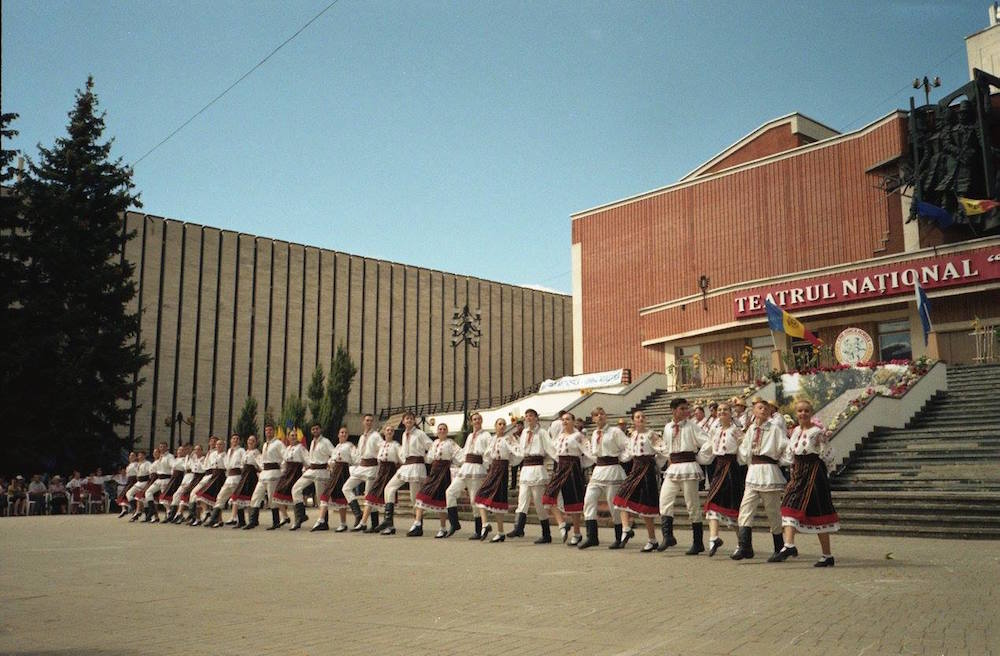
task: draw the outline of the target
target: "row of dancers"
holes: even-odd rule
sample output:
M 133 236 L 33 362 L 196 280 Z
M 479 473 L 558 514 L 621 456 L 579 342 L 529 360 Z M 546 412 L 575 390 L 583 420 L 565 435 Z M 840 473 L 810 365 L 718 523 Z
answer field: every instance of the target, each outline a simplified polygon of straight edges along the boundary
M 424 516 L 436 512 L 441 526 L 434 537 L 447 538 L 459 531 L 458 501 L 466 494 L 474 508 L 474 533 L 469 539 L 495 543 L 524 536 L 528 512 L 533 504 L 542 530 L 535 544 L 553 543 L 550 516 L 556 521 L 562 542 L 583 549 L 598 546 L 598 510 L 602 500 L 611 513 L 615 537 L 609 549 L 625 549 L 641 520 L 649 537 L 642 552 L 661 552 L 677 544 L 673 529 L 675 500 L 682 495 L 691 521 L 692 543 L 687 555 L 704 553 L 703 520 L 709 522 L 708 556 L 714 556 L 723 543 L 720 526 L 736 524 L 738 541 L 732 560 L 753 559 L 752 528 L 754 512 L 763 503 L 773 541 L 772 563 L 799 556 L 794 536 L 800 532 L 818 534 L 822 553 L 816 567 L 834 566 L 829 534 L 840 529 L 826 473 L 833 460 L 827 432 L 812 421 L 813 406 L 803 399 L 795 403 L 797 424 L 790 432 L 774 404 L 756 397 L 742 429 L 729 403 L 719 404 L 711 422 L 695 420 L 685 399 L 671 401 L 671 417 L 662 434 L 648 428 L 643 411 L 633 413 L 630 433 L 610 424 L 602 407 L 591 412 L 594 426 L 588 437 L 576 427 L 574 414 L 562 413 L 558 430 L 541 428 L 537 412 L 530 410 L 512 427 L 499 418 L 491 435 L 478 412 L 471 416 L 473 429 L 461 447 L 449 436 L 447 424 L 437 424 L 435 440 L 416 427 L 414 413 L 405 413 L 399 442 L 391 424 L 374 431 L 374 416 L 365 414 L 358 444 L 351 442 L 346 428 L 339 429 L 336 445 L 312 425 L 310 446 L 276 439 L 273 426 L 265 426 L 265 440 L 259 449 L 252 435 L 243 449 L 237 434 L 226 443 L 211 437 L 207 454 L 199 446 L 182 446 L 175 457 L 162 443 L 150 463 L 142 451 L 130 456 L 120 518 L 132 512 L 131 521 L 160 522 L 158 503 L 167 509 L 166 522 L 220 527 L 226 502 L 235 508 L 234 527 L 251 530 L 259 526 L 260 511 L 271 509 L 271 531 L 288 524 L 297 531 L 307 523 L 306 495 L 317 497 L 321 512 L 311 531 L 330 530 L 330 510 L 340 515 L 337 530 L 395 535 L 395 510 L 399 489 L 408 486 L 416 516 L 406 536 L 422 537 Z M 513 530 L 504 533 L 504 516 L 509 510 L 509 480 L 512 467 L 520 468 Z M 703 504 L 697 492 L 707 464 L 714 467 Z M 791 480 L 786 480 L 781 466 L 791 466 Z M 662 535 L 657 539 L 655 522 L 660 517 Z M 353 513 L 354 527 L 347 524 L 347 511 Z M 594 467 L 587 482 L 583 470 Z

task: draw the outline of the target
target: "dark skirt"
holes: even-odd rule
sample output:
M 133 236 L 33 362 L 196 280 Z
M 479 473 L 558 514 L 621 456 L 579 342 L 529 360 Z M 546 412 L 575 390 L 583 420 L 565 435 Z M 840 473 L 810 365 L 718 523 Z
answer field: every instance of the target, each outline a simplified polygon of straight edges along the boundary
M 134 486 L 137 480 L 137 476 L 128 476 L 126 482 L 117 498 L 117 503 L 120 505 L 127 505 L 126 494 L 131 487 Z
M 428 510 L 444 510 L 446 506 L 446 491 L 451 483 L 451 461 L 435 460 L 432 465 L 431 472 L 416 496 L 415 506 Z
M 509 489 L 508 485 L 509 461 L 497 459 L 492 462 L 483 481 L 475 497 L 474 502 L 477 506 L 493 511 L 504 512 L 509 509 Z
M 159 503 L 170 504 L 174 495 L 180 487 L 185 472 L 174 470 L 165 488 L 162 489 L 159 495 Z
M 381 508 L 385 505 L 384 494 L 385 487 L 395 474 L 399 466 L 397 463 L 389 461 L 380 461 L 378 465 L 376 476 L 365 498 L 366 504 L 374 508 Z
M 249 507 L 253 492 L 257 484 L 258 478 L 258 472 L 255 466 L 249 465 L 245 465 L 241 477 L 231 498 L 232 503 L 238 507 Z
M 740 474 L 735 454 L 717 455 L 714 462 L 714 470 L 704 510 L 707 513 L 714 511 L 723 517 L 732 520 L 737 520 L 744 491 L 744 479 Z
M 839 518 L 832 501 L 830 486 L 825 465 L 817 454 L 795 455 L 791 471 L 791 479 L 787 485 L 781 506 L 782 524 L 789 526 L 793 526 L 799 531 L 807 533 L 827 533 L 839 530 Z
M 190 501 L 191 491 L 195 489 L 204 477 L 204 472 L 195 472 L 191 482 L 186 488 L 181 497 L 181 503 L 187 503 Z
M 346 498 L 343 493 L 342 488 L 350 476 L 349 465 L 343 462 L 336 462 L 333 468 L 329 479 L 320 495 L 320 501 L 325 502 L 331 507 L 338 509 L 348 507 L 348 503 Z
M 303 468 L 303 463 L 289 461 L 285 463 L 286 469 L 279 479 L 273 497 L 273 502 L 286 505 L 292 504 L 293 500 L 291 491 L 293 486 L 301 476 Z
M 583 511 L 585 487 L 580 458 L 576 456 L 560 456 L 557 467 L 543 493 L 542 500 L 544 506 L 556 506 L 558 502 L 558 495 L 562 493 L 563 511 L 569 513 L 579 513 Z
M 613 501 L 614 506 L 620 510 L 624 510 L 643 517 L 655 517 L 659 515 L 659 487 L 655 457 L 651 456 L 636 456 L 632 461 L 632 467 L 626 479 L 621 486 Z
M 199 498 L 197 499 L 215 504 L 219 492 L 223 486 L 227 475 L 225 470 L 221 469 L 212 474 L 208 484 L 196 495 Z

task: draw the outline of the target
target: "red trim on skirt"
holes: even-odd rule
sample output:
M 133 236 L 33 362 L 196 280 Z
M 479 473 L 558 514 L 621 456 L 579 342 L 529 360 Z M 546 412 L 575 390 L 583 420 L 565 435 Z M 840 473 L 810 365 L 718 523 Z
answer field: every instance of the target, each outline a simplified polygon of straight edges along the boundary
M 421 492 L 416 495 L 416 500 L 427 505 L 437 509 L 446 509 L 446 500 L 444 499 L 438 500 L 427 494 Z
M 780 512 L 782 517 L 789 517 L 794 519 L 799 523 L 806 526 L 815 526 L 817 527 L 828 526 L 835 523 L 839 523 L 839 517 L 837 513 L 819 516 L 808 516 L 804 510 L 799 510 L 785 506 L 781 506 Z
M 657 507 L 648 506 L 617 496 L 613 500 L 613 505 L 618 508 L 645 514 L 659 514 L 659 508 Z
M 738 510 L 733 510 L 710 502 L 705 505 L 704 511 L 713 511 L 731 519 L 738 519 L 739 514 Z
M 475 496 L 474 504 L 480 506 L 484 506 L 492 510 L 501 511 L 507 511 L 510 507 L 508 502 L 496 501 L 488 497 Z
M 584 504 L 580 503 L 566 504 L 564 502 L 563 508 L 563 512 L 570 513 L 575 513 L 582 512 Z M 558 506 L 558 499 L 543 494 L 542 499 L 543 506 Z

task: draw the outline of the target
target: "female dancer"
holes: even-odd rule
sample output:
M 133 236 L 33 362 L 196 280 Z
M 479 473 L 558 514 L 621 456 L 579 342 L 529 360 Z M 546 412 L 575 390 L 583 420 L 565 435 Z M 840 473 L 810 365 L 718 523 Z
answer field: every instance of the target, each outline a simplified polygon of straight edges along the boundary
M 323 531 L 328 530 L 328 512 L 330 507 L 339 512 L 340 523 L 335 532 L 344 532 L 349 528 L 346 522 L 346 514 L 349 504 L 342 489 L 350 476 L 350 465 L 355 461 L 356 447 L 350 442 L 348 429 L 343 425 L 338 432 L 338 441 L 329 460 L 331 474 L 324 487 L 320 492 L 319 497 L 321 509 L 319 518 L 310 531 Z
M 276 526 L 273 525 L 266 530 L 273 530 L 290 522 L 288 515 L 288 507 L 294 504 L 292 493 L 292 488 L 301 476 L 304 465 L 308 457 L 308 452 L 302 444 L 293 437 L 288 439 L 288 441 L 283 458 L 283 472 L 274 491 L 274 502 L 278 507 L 283 520 Z
M 200 444 L 193 446 L 193 452 L 187 456 L 186 473 L 181 486 L 175 495 L 174 504 L 179 508 L 174 523 L 179 525 L 185 521 L 194 522 L 194 511 L 188 510 L 189 515 L 186 519 L 183 512 L 194 504 L 190 503 L 192 492 L 199 484 L 204 475 L 203 449 Z
M 780 551 L 770 558 L 768 562 L 782 562 L 791 556 L 799 556 L 794 541 L 796 532 L 816 533 L 822 549 L 822 558 L 813 566 L 818 567 L 831 567 L 835 564 L 830 545 L 830 533 L 839 531 L 839 518 L 832 501 L 827 471 L 833 465 L 833 454 L 824 429 L 812 423 L 813 407 L 808 400 L 800 400 L 794 405 L 798 423 L 791 436 L 782 461 L 792 464 L 791 479 L 786 488 L 781 507 L 784 543 Z
M 407 536 L 412 537 L 422 536 L 422 521 L 425 511 L 438 511 L 440 528 L 434 538 L 447 538 L 460 529 L 457 519 L 457 514 L 451 519 L 450 527 L 446 529 L 446 492 L 451 483 L 451 467 L 459 465 L 461 461 L 459 457 L 461 449 L 448 434 L 447 423 L 438 423 L 436 429 L 436 439 L 428 451 L 428 457 L 431 461 L 431 472 L 424 482 L 416 496 L 415 504 L 415 521 Z
M 218 494 L 226 483 L 227 476 L 226 467 L 226 445 L 224 439 L 216 439 L 216 447 L 214 452 L 209 454 L 206 459 L 206 476 L 207 482 L 204 482 L 196 496 L 198 504 L 202 507 L 202 512 L 206 513 L 206 518 L 203 523 L 197 521 L 192 525 L 196 526 L 200 525 L 209 527 L 213 527 L 221 515 L 221 509 L 217 514 L 214 508 Z
M 562 542 L 566 542 L 572 523 L 573 537 L 568 544 L 575 546 L 582 542 L 581 527 L 581 515 L 584 506 L 585 484 L 582 471 L 584 466 L 589 466 L 595 462 L 589 441 L 575 426 L 575 416 L 568 412 L 561 415 L 562 428 L 560 434 L 553 442 L 553 447 L 558 458 L 557 467 L 545 489 L 542 499 L 544 505 L 550 508 L 560 528 Z M 565 521 L 564 513 L 569 516 L 570 521 Z
M 119 519 L 129 513 L 129 504 L 126 499 L 126 495 L 129 489 L 136 483 L 137 477 L 137 457 L 135 452 L 129 452 L 129 463 L 126 468 L 126 483 L 122 488 L 116 500 L 122 511 L 118 514 Z
M 371 525 L 364 529 L 364 533 L 376 533 L 380 530 L 379 511 L 386 506 L 384 491 L 387 484 L 394 476 L 402 460 L 400 454 L 400 444 L 394 440 L 394 427 L 390 424 L 386 424 L 382 430 L 383 440 L 376 457 L 377 463 L 377 470 L 375 476 L 365 496 L 366 505 L 362 520 L 364 524 L 370 517 Z M 382 534 L 387 535 L 395 534 L 395 529 L 392 523 L 392 517 L 386 516 L 388 526 L 382 529 Z
M 258 481 L 258 476 L 261 466 L 261 455 L 257 447 L 257 439 L 254 434 L 247 437 L 247 445 L 243 455 L 241 476 L 230 499 L 237 513 L 238 519 L 234 528 L 243 528 L 246 524 L 245 509 L 249 507 L 253 492 Z
M 386 485 L 383 493 L 386 500 L 385 518 L 378 528 L 385 534 L 389 534 L 385 530 L 393 525 L 394 510 L 398 491 L 402 486 L 408 486 L 411 500 L 416 501 L 416 495 L 427 477 L 426 462 L 427 452 L 433 442 L 423 431 L 415 427 L 415 413 L 408 411 L 403 416 L 404 433 L 401 438 L 400 453 L 402 463 L 391 480 Z M 422 529 L 416 526 L 419 534 Z
M 630 471 L 614 499 L 614 505 L 621 513 L 623 536 L 608 548 L 615 549 L 624 548 L 634 533 L 630 516 L 642 517 L 648 533 L 648 542 L 642 549 L 643 553 L 655 552 L 658 546 L 655 534 L 655 519 L 659 514 L 659 486 L 657 480 L 657 471 L 664 461 L 663 454 L 667 447 L 659 435 L 646 427 L 646 420 L 643 411 L 635 411 L 632 417 L 633 431 L 622 459 L 633 463 Z
M 518 464 L 522 458 L 517 436 L 513 434 L 505 435 L 506 422 L 502 417 L 495 421 L 495 433 L 488 446 L 486 455 L 489 465 L 486 475 L 474 499 L 475 505 L 478 509 L 483 529 L 480 540 L 485 540 L 491 529 L 488 523 L 488 512 L 493 512 L 497 526 L 497 533 L 489 542 L 496 543 L 505 541 L 503 522 L 503 516 L 509 507 L 509 492 L 508 483 L 510 467 Z
M 182 444 L 178 446 L 177 453 L 173 460 L 171 468 L 171 477 L 164 488 L 160 491 L 158 499 L 160 504 L 168 508 L 168 513 L 166 519 L 166 523 L 173 523 L 176 517 L 177 509 L 173 502 L 173 498 L 179 489 L 186 474 L 186 466 L 188 451 L 188 446 Z
M 738 518 L 739 508 L 743 495 L 743 480 L 736 458 L 739 444 L 743 437 L 742 430 L 732 421 L 732 408 L 727 404 L 720 404 L 717 409 L 718 425 L 712 430 L 710 442 L 702 448 L 703 452 L 709 449 L 714 460 L 714 471 L 704 508 L 705 516 L 709 524 L 709 557 L 713 556 L 724 543 L 719 536 L 719 521 L 725 522 L 727 526 L 735 523 Z
M 207 487 L 210 482 L 216 466 L 218 457 L 217 452 L 217 447 L 218 439 L 213 436 L 209 436 L 207 449 L 201 460 L 201 467 L 202 475 L 198 481 L 193 485 L 189 495 L 190 516 L 189 521 L 189 526 L 196 526 L 201 524 L 201 507 L 198 501 L 198 493 Z

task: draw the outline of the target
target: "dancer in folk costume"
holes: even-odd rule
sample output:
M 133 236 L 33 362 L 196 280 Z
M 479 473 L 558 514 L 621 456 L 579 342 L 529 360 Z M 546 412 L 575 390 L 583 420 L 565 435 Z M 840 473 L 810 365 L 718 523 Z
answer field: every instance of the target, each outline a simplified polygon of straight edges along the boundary
M 180 487 L 174 495 L 173 503 L 178 509 L 174 523 L 178 524 L 193 521 L 193 513 L 189 510 L 192 506 L 191 493 L 200 482 L 204 475 L 203 454 L 203 447 L 199 444 L 193 446 L 185 459 L 185 474 Z M 184 517 L 187 509 L 188 516 Z
M 698 493 L 699 482 L 705 478 L 697 456 L 710 437 L 689 416 L 688 402 L 682 398 L 676 398 L 670 401 L 672 419 L 664 428 L 663 439 L 668 446 L 670 463 L 664 475 L 659 498 L 659 508 L 661 516 L 663 538 L 657 550 L 662 551 L 677 543 L 673 533 L 674 507 L 677 495 L 683 493 L 692 527 L 692 545 L 685 555 L 696 555 L 704 551 L 701 504 Z
M 719 526 L 722 521 L 728 525 L 738 521 L 739 508 L 743 495 L 744 479 L 737 462 L 737 451 L 744 434 L 732 419 L 732 408 L 727 404 L 722 404 L 717 407 L 718 422 L 712 431 L 710 441 L 703 448 L 703 453 L 713 460 L 714 471 L 704 508 L 704 513 L 709 525 L 709 557 L 713 556 L 724 543 L 719 536 Z
M 620 543 L 622 536 L 621 512 L 614 506 L 614 499 L 626 477 L 620 461 L 627 448 L 628 438 L 618 427 L 607 425 L 607 415 L 603 408 L 597 407 L 590 413 L 595 425 L 590 437 L 590 447 L 596 462 L 584 495 L 584 516 L 587 537 L 578 547 L 583 549 L 599 545 L 598 534 L 598 505 L 601 499 L 605 499 L 614 524 L 616 541 Z
M 533 502 L 540 521 L 541 536 L 535 540 L 535 544 L 546 544 L 552 542 L 547 509 L 543 503 L 542 497 L 550 478 L 545 465 L 546 460 L 557 460 L 548 432 L 540 426 L 537 412 L 533 409 L 527 409 L 524 416 L 525 425 L 519 440 L 519 447 L 522 453 L 522 459 L 518 479 L 519 483 L 517 512 L 514 529 L 506 534 L 508 538 L 523 537 L 529 506 Z
M 310 428 L 311 438 L 306 461 L 301 477 L 296 481 L 291 490 L 294 507 L 294 520 L 289 530 L 298 530 L 308 519 L 305 508 L 305 494 L 312 487 L 314 502 L 318 503 L 321 492 L 329 480 L 330 474 L 328 464 L 334 449 L 333 443 L 322 434 L 322 427 L 315 423 Z
M 488 445 L 484 458 L 488 466 L 486 475 L 479 487 L 474 501 L 479 513 L 480 521 L 484 527 L 480 539 L 484 541 L 490 531 L 488 520 L 488 512 L 493 512 L 497 525 L 497 533 L 489 542 L 505 542 L 505 535 L 503 531 L 503 516 L 509 507 L 509 478 L 510 468 L 517 465 L 521 459 L 521 453 L 517 438 L 514 434 L 506 435 L 506 421 L 502 418 L 498 418 L 495 423 L 495 432 Z
M 121 513 L 117 516 L 120 518 L 129 513 L 130 507 L 130 503 L 126 498 L 128 491 L 135 483 L 137 479 L 137 456 L 136 452 L 130 452 L 128 465 L 126 467 L 126 480 L 125 484 L 121 489 L 117 497 L 116 501 L 121 508 Z
M 447 513 L 451 526 L 458 526 L 458 501 L 462 491 L 467 491 L 471 506 L 487 473 L 485 458 L 491 439 L 490 433 L 483 428 L 483 419 L 480 413 L 474 412 L 470 417 L 472 424 L 472 430 L 467 436 L 460 457 L 461 464 L 446 492 Z M 490 528 L 488 524 L 484 527 L 482 518 L 477 514 L 474 520 L 475 530 L 469 540 L 478 540 L 484 537 L 483 530 L 489 532 Z
M 202 506 L 199 499 L 199 493 L 208 486 L 212 478 L 216 464 L 218 439 L 211 435 L 208 440 L 207 447 L 201 459 L 201 466 L 202 476 L 192 487 L 189 494 L 189 515 L 188 522 L 190 526 L 200 525 Z
M 386 503 L 385 508 L 385 517 L 378 528 L 384 535 L 393 534 L 385 530 L 393 526 L 394 511 L 398 490 L 404 486 L 408 486 L 411 498 L 415 502 L 418 493 L 427 477 L 426 460 L 427 452 L 433 442 L 423 431 L 415 427 L 415 414 L 407 410 L 402 419 L 404 429 L 399 450 L 402 463 L 385 487 L 383 492 Z
M 151 467 L 149 486 L 146 488 L 144 496 L 146 515 L 144 522 L 160 523 L 160 519 L 157 505 L 159 501 L 159 494 L 167 485 L 172 476 L 174 456 L 170 453 L 166 442 L 161 442 L 157 451 L 158 455 Z
M 215 448 L 205 458 L 205 473 L 196 495 L 200 510 L 206 514 L 203 522 L 199 517 L 191 526 L 210 526 L 214 521 L 214 506 L 218 493 L 225 483 L 226 477 L 225 461 L 226 449 L 225 441 L 217 438 L 214 442 Z
M 168 508 L 168 513 L 165 521 L 168 523 L 173 523 L 176 517 L 178 508 L 174 502 L 174 498 L 186 476 L 187 456 L 189 452 L 189 446 L 181 444 L 177 450 L 177 455 L 173 458 L 171 476 L 166 485 L 159 493 L 159 503 Z
M 273 530 L 289 523 L 287 508 L 293 505 L 294 501 L 292 491 L 302 474 L 308 455 L 304 445 L 291 433 L 285 438 L 287 442 L 283 456 L 282 474 L 276 486 L 274 494 L 274 502 L 279 508 L 282 518 L 278 526 L 270 527 L 266 530 Z
M 641 411 L 635 411 L 632 416 L 633 431 L 628 440 L 627 448 L 621 459 L 632 462 L 631 468 L 614 499 L 614 507 L 620 511 L 623 532 L 620 541 L 616 533 L 616 542 L 609 547 L 613 549 L 620 549 L 625 547 L 630 539 L 635 535 L 632 525 L 632 517 L 642 517 L 648 533 L 648 541 L 642 549 L 644 553 L 654 552 L 658 547 L 655 534 L 655 519 L 659 514 L 659 484 L 657 473 L 665 458 L 667 447 L 661 437 L 654 431 L 647 428 L 645 414 Z
M 569 546 L 578 546 L 582 541 L 580 516 L 584 508 L 585 483 L 582 470 L 595 462 L 589 441 L 576 427 L 576 419 L 573 413 L 562 413 L 562 432 L 552 443 L 555 454 L 558 459 L 556 467 L 542 497 L 543 504 L 553 513 L 559 526 L 562 540 L 565 544 L 572 526 L 573 536 Z M 569 521 L 563 516 L 568 515 Z
M 377 474 L 378 466 L 377 456 L 384 440 L 379 432 L 374 429 L 374 416 L 369 413 L 363 416 L 362 421 L 363 428 L 355 453 L 355 460 L 350 468 L 350 475 L 342 487 L 342 492 L 355 518 L 355 524 L 351 530 L 356 532 L 365 530 L 366 525 L 365 520 L 355 491 L 358 486 L 363 485 L 364 489 L 363 495 L 367 495 Z
M 798 424 L 792 433 L 782 461 L 792 465 L 791 478 L 786 488 L 781 506 L 784 542 L 781 550 L 770 558 L 769 562 L 781 562 L 788 558 L 799 556 L 794 537 L 797 532 L 816 533 L 823 553 L 814 567 L 831 567 L 835 564 L 830 545 L 830 534 L 839 530 L 839 518 L 832 501 L 828 470 L 833 466 L 834 458 L 825 429 L 812 423 L 813 407 L 808 400 L 800 400 L 794 405 Z
M 245 528 L 247 524 L 246 510 L 251 504 L 253 492 L 256 488 L 261 468 L 261 454 L 257 447 L 257 437 L 249 434 L 242 460 L 242 471 L 240 479 L 231 497 L 232 504 L 236 509 L 238 520 L 234 528 L 239 529 Z
M 129 522 L 135 522 L 144 514 L 143 503 L 144 496 L 152 478 L 155 477 L 151 462 L 147 460 L 145 451 L 139 451 L 137 454 L 137 478 L 136 482 L 129 490 L 126 494 L 126 499 L 132 504 L 133 514 L 130 518 Z M 158 449 L 154 447 L 151 455 L 154 461 L 158 458 Z
M 738 461 L 748 466 L 738 520 L 739 547 L 730 557 L 735 560 L 755 557 L 752 545 L 752 532 L 753 516 L 758 505 L 763 502 L 768 519 L 775 553 L 779 552 L 783 544 L 781 525 L 780 505 L 786 482 L 779 466 L 780 459 L 784 454 L 788 441 L 783 418 L 780 424 L 771 419 L 772 412 L 769 402 L 757 396 L 752 402 L 755 418 L 746 430 L 738 451 Z
M 252 491 L 249 504 L 250 509 L 248 522 L 243 530 L 252 530 L 259 525 L 259 512 L 266 505 L 271 508 L 272 518 L 272 529 L 278 528 L 280 524 L 278 505 L 275 504 L 274 496 L 279 483 L 286 445 L 275 436 L 274 425 L 266 424 L 264 428 L 265 441 L 260 454 L 256 459 L 259 466 L 257 482 Z
M 427 460 L 431 465 L 431 471 L 416 496 L 415 505 L 415 522 L 406 536 L 411 537 L 422 536 L 422 519 L 426 511 L 438 511 L 440 528 L 435 538 L 448 538 L 460 529 L 457 512 L 447 514 L 450 523 L 446 526 L 447 490 L 452 481 L 451 469 L 461 464 L 461 449 L 448 434 L 447 424 L 439 423 L 436 427 L 436 439 L 428 449 Z
M 382 439 L 376 459 L 378 464 L 375 476 L 370 486 L 366 486 L 367 491 L 365 497 L 366 506 L 362 520 L 363 523 L 370 520 L 370 525 L 364 529 L 364 533 L 376 533 L 380 531 L 384 534 L 390 535 L 395 533 L 392 517 L 386 512 L 386 520 L 388 524 L 385 528 L 380 528 L 379 513 L 386 505 L 384 494 L 386 485 L 391 481 L 402 462 L 400 443 L 394 440 L 395 427 L 387 423 L 382 429 Z
M 346 482 L 350 477 L 350 466 L 356 459 L 356 446 L 350 441 L 348 429 L 343 425 L 338 431 L 338 443 L 334 448 L 329 460 L 330 474 L 328 481 L 319 495 L 321 509 L 319 518 L 310 531 L 328 531 L 328 513 L 331 508 L 339 512 L 340 522 L 335 532 L 344 532 L 349 528 L 346 522 L 346 512 L 349 507 L 349 503 L 345 496 Z M 360 521 L 360 516 L 356 519 Z

